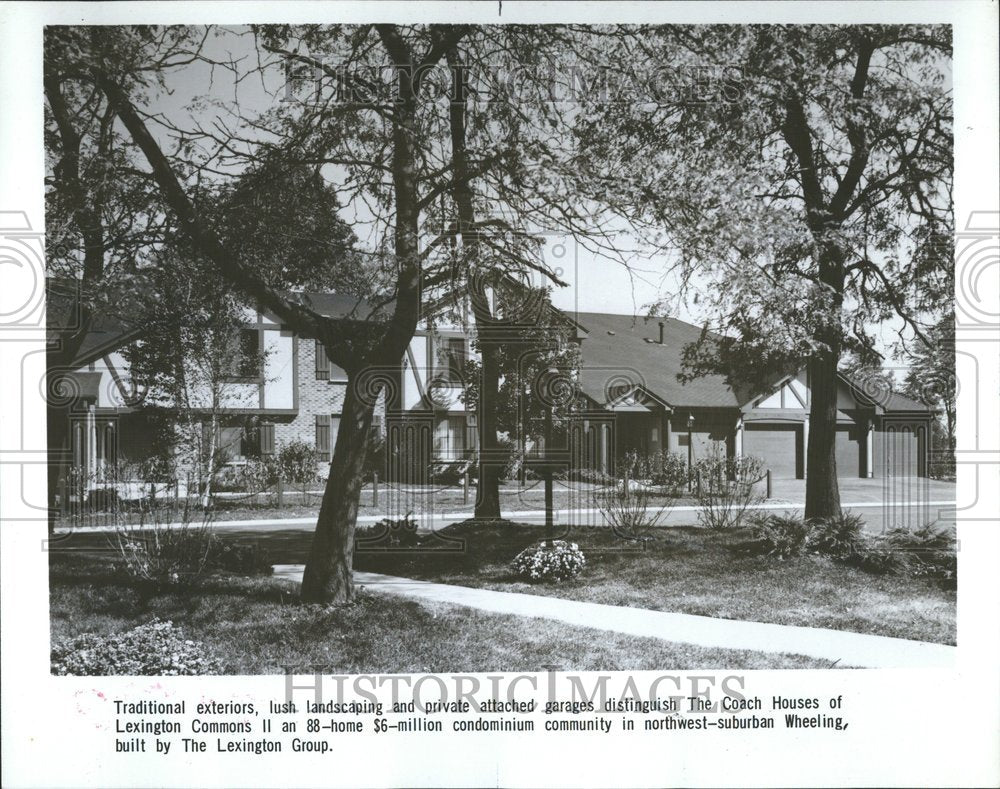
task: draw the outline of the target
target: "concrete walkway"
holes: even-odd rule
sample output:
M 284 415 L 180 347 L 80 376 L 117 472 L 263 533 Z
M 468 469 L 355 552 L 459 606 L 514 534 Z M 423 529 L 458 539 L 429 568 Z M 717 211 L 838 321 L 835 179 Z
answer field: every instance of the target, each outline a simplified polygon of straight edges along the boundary
M 355 583 L 376 592 L 399 595 L 415 600 L 461 605 L 495 613 L 547 618 L 578 626 L 707 647 L 800 655 L 829 660 L 841 667 L 891 668 L 953 667 L 957 649 L 952 646 L 826 629 L 741 621 L 576 601 L 554 597 L 488 590 L 421 581 L 365 572 L 354 572 Z M 304 565 L 275 565 L 275 576 L 301 582 Z

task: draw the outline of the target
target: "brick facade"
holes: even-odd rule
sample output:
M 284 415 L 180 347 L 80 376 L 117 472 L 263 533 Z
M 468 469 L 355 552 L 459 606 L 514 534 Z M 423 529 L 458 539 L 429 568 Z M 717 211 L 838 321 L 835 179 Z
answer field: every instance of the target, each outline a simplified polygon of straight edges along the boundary
M 275 452 L 280 452 L 282 447 L 296 440 L 305 442 L 311 446 L 317 446 L 317 417 L 329 417 L 329 451 L 320 460 L 320 470 L 324 472 L 332 455 L 339 419 L 342 411 L 347 388 L 346 373 L 330 363 L 328 378 L 320 378 L 317 373 L 316 341 L 300 338 L 297 344 L 298 363 L 297 400 L 297 413 L 293 416 L 264 417 L 263 421 L 274 423 Z M 380 398 L 376 408 L 376 424 L 382 424 L 384 420 L 384 398 Z

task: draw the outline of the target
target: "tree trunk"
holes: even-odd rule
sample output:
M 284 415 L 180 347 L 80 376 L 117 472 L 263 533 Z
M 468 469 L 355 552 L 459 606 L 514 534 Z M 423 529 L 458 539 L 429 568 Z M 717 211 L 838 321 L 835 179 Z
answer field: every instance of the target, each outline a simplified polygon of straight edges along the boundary
M 841 512 L 836 463 L 837 370 L 839 355 L 835 350 L 818 353 L 808 362 L 811 394 L 810 421 L 807 454 L 805 518 L 821 518 L 839 516 Z
M 479 481 L 474 515 L 476 519 L 499 519 L 501 515 L 499 491 L 502 463 L 500 458 L 502 454 L 497 437 L 497 403 L 500 373 L 495 344 L 489 340 L 487 327 L 480 328 L 477 319 L 477 331 L 481 339 L 486 333 L 487 341 L 480 344 L 482 358 L 480 390 L 477 412 L 479 447 Z
M 828 242 L 822 234 L 817 234 L 818 245 L 822 250 L 819 265 L 820 280 L 834 294 L 831 313 L 814 335 L 818 348 L 808 362 L 809 382 L 811 395 L 809 437 L 807 452 L 805 518 L 826 518 L 840 516 L 841 510 L 836 461 L 836 436 L 839 381 L 838 372 L 842 343 L 840 316 L 843 307 L 844 259 L 836 241 Z
M 496 342 L 490 335 L 494 318 L 482 278 L 470 282 L 473 309 L 482 360 L 480 390 L 477 408 L 479 454 L 477 495 L 474 518 L 491 520 L 500 518 L 499 486 L 502 469 L 497 433 L 497 404 L 500 376 Z M 481 264 L 478 233 L 475 227 L 475 212 L 466 147 L 466 125 L 467 97 L 457 47 L 452 46 L 446 55 L 453 79 L 449 115 L 454 181 L 452 192 L 458 214 L 457 228 L 462 241 L 463 262 L 472 275 Z
M 374 413 L 374 403 L 361 399 L 355 391 L 353 381 L 349 379 L 341 420 L 317 524 L 305 569 L 301 590 L 301 601 L 311 603 L 346 603 L 352 600 L 354 592 L 352 570 L 355 526 L 363 480 L 362 471 L 369 440 Z

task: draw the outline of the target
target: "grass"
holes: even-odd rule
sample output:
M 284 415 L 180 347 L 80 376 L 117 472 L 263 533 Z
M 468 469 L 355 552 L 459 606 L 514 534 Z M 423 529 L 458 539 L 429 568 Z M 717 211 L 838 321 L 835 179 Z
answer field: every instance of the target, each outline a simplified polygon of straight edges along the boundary
M 575 627 L 542 619 L 492 614 L 445 604 L 427 605 L 360 592 L 356 603 L 345 608 L 297 605 L 295 585 L 282 579 L 215 575 L 194 592 L 144 595 L 110 572 L 109 557 L 94 554 L 55 552 L 50 555 L 51 636 L 54 644 L 86 632 L 104 634 L 125 630 L 159 617 L 183 628 L 185 637 L 203 642 L 208 652 L 222 662 L 224 674 L 275 674 L 287 670 L 339 673 L 389 673 L 518 671 L 535 673 L 555 666 L 562 670 L 648 670 L 830 668 L 830 663 L 805 657 L 696 647 Z
M 459 585 L 568 598 L 583 601 L 733 619 L 835 629 L 949 644 L 955 644 L 956 595 L 930 580 L 903 576 L 877 576 L 813 555 L 779 561 L 772 558 L 747 556 L 735 550 L 745 534 L 684 527 L 653 529 L 642 541 L 624 540 L 607 528 L 576 530 L 560 536 L 579 543 L 589 562 L 580 577 L 557 584 L 530 584 L 519 581 L 510 571 L 510 561 L 520 550 L 545 536 L 544 527 L 506 522 L 486 526 L 470 522 L 450 526 L 438 534 L 464 540 L 464 549 L 456 553 L 441 550 L 449 544 L 435 538 L 425 549 L 394 553 L 358 552 L 354 564 L 359 569 Z

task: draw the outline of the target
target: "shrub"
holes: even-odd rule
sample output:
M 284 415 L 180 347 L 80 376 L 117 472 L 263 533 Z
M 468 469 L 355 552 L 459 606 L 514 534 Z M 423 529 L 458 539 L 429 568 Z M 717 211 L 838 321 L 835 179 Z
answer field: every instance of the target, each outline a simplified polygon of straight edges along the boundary
M 903 529 L 894 529 L 888 532 L 885 538 L 898 553 L 906 559 L 906 567 L 914 576 L 936 578 L 946 587 L 954 588 L 956 584 L 957 558 L 954 532 L 950 529 L 936 529 L 929 524 L 912 532 Z
M 619 463 L 618 471 L 621 478 L 646 481 L 651 485 L 661 489 L 662 493 L 669 495 L 679 495 L 688 484 L 689 473 L 686 460 L 680 455 L 664 451 L 654 452 L 648 455 L 641 455 L 634 450 L 629 450 Z
M 570 480 L 597 485 L 610 485 L 614 484 L 616 480 L 610 475 L 598 469 L 581 468 L 571 470 L 567 475 Z
M 651 501 L 652 495 L 650 490 L 634 481 L 622 480 L 594 492 L 594 499 L 603 517 L 612 528 L 616 535 L 628 538 L 634 536 L 642 530 L 654 527 L 659 524 L 667 509 L 666 505 L 654 506 Z
M 748 508 L 764 501 L 764 494 L 758 488 L 758 484 L 765 476 L 763 462 L 758 458 L 750 456 L 728 457 L 715 448 L 708 457 L 698 461 L 694 470 L 699 481 L 696 492 L 699 507 L 698 520 L 704 526 L 715 529 L 731 529 L 741 526 Z
M 64 643 L 53 646 L 51 653 L 52 673 L 59 675 L 95 676 L 120 675 L 196 675 L 218 673 L 222 670 L 217 660 L 207 656 L 201 643 L 185 639 L 180 629 L 174 627 L 171 621 L 154 621 L 135 627 L 127 631 L 108 635 L 84 634 Z
M 171 526 L 161 521 L 162 512 L 154 506 L 140 511 L 139 523 L 117 522 L 114 535 L 110 540 L 112 548 L 117 552 L 119 569 L 132 580 L 150 584 L 155 588 L 191 586 L 198 580 L 207 568 L 212 547 L 212 533 L 207 519 L 195 524 L 190 521 L 191 510 L 184 508 L 181 525 Z
M 522 578 L 531 582 L 560 581 L 574 577 L 580 573 L 586 564 L 584 555 L 576 543 L 571 543 L 561 540 L 550 540 L 524 549 L 512 560 L 512 567 L 515 573 Z
M 417 532 L 418 524 L 411 513 L 407 513 L 402 519 L 385 518 L 371 525 L 356 527 L 355 532 L 355 550 L 410 548 L 420 545 L 420 537 Z
M 278 478 L 279 462 L 274 456 L 265 456 L 258 458 L 254 457 L 248 458 L 244 464 L 237 469 L 236 477 L 241 488 L 246 491 L 255 493 L 262 491 L 276 483 Z
M 865 571 L 876 575 L 901 574 L 909 569 L 910 558 L 904 551 L 900 551 L 893 541 L 885 536 L 877 535 L 863 535 L 852 561 Z
M 843 561 L 849 561 L 857 555 L 864 537 L 862 530 L 864 522 L 860 516 L 846 513 L 830 518 L 816 519 L 812 524 L 812 531 L 809 542 L 809 550 Z
M 277 467 L 282 479 L 288 482 L 304 485 L 315 482 L 318 476 L 319 455 L 315 447 L 300 440 L 293 440 L 280 448 L 277 454 Z
M 789 558 L 800 555 L 805 549 L 809 541 L 812 525 L 798 516 L 787 516 L 770 515 L 754 517 L 750 525 L 751 534 L 750 549 L 755 553 L 772 556 L 781 559 Z
M 679 454 L 663 451 L 653 455 L 650 459 L 651 480 L 653 484 L 662 488 L 671 495 L 679 495 L 688 484 L 689 472 L 686 459 Z
M 244 543 L 224 541 L 213 535 L 210 540 L 210 544 L 206 564 L 206 569 L 224 571 L 246 576 L 261 575 L 270 575 L 273 571 L 273 562 L 267 550 L 257 543 Z

